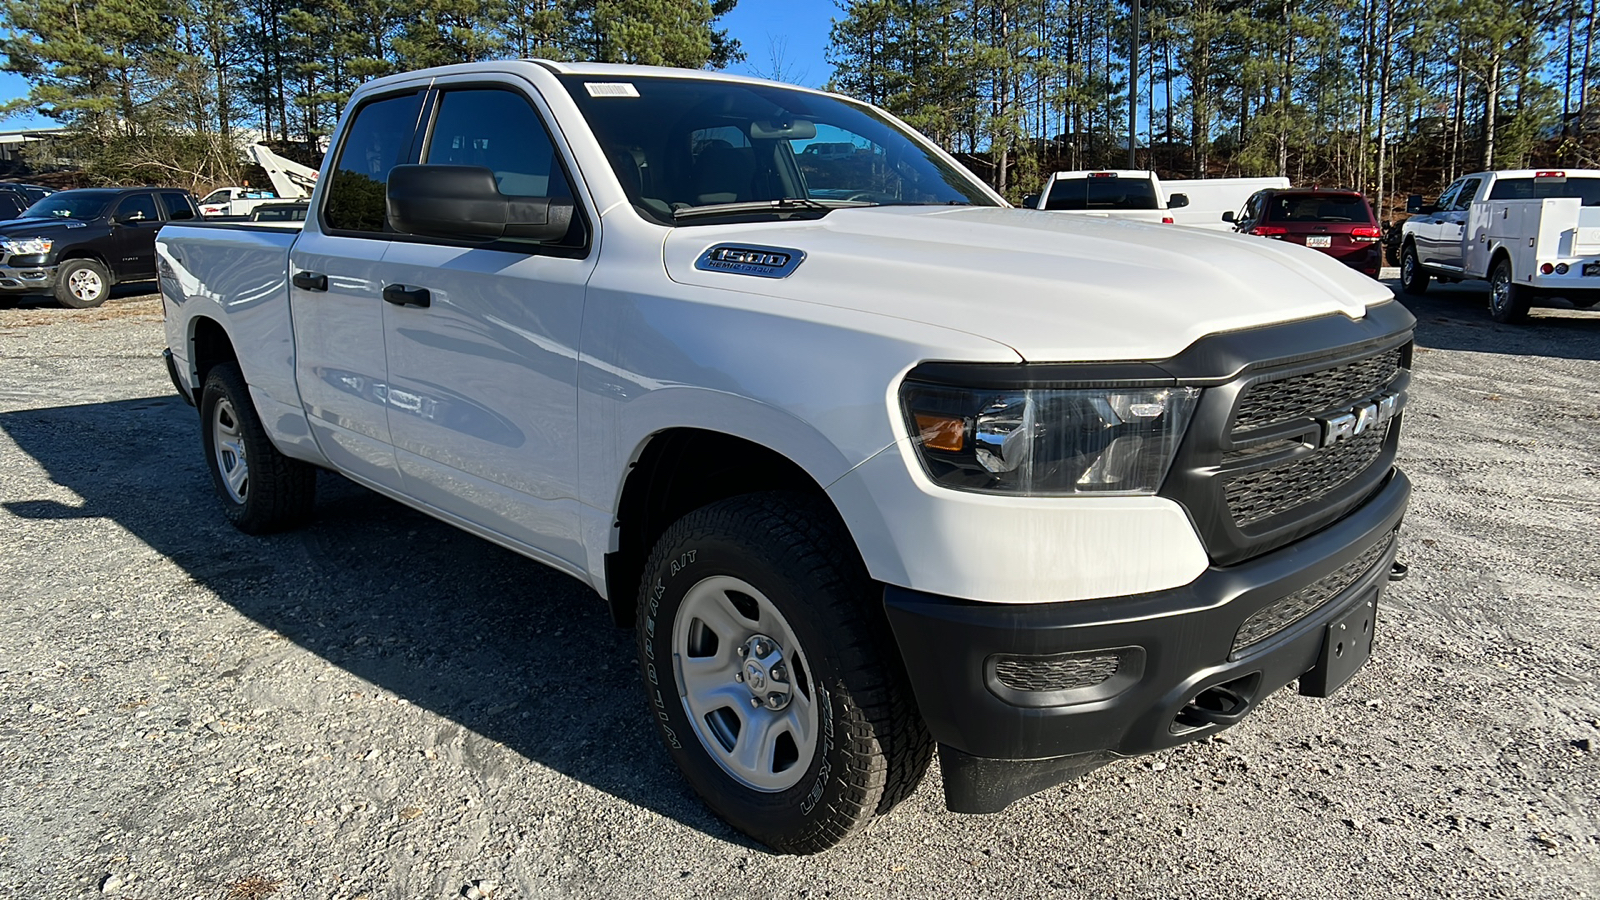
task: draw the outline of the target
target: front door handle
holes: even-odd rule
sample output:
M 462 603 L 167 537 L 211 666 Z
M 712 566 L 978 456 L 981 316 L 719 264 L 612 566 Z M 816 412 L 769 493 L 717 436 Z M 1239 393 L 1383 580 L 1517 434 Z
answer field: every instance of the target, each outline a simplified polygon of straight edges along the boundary
M 395 305 L 427 308 L 431 303 L 431 296 L 429 290 L 425 288 L 408 289 L 402 285 L 393 284 L 384 287 L 382 294 L 384 300 Z
M 295 272 L 292 278 L 292 283 L 298 288 L 309 291 L 328 291 L 328 279 L 325 274 L 306 271 Z

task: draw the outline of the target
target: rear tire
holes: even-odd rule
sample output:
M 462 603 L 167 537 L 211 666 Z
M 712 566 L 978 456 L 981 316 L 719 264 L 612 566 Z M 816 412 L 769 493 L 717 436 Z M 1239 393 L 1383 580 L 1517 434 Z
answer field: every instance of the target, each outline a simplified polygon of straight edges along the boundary
M 1490 277 L 1491 290 L 1490 301 L 1490 313 L 1494 321 L 1505 324 L 1520 324 L 1527 320 L 1531 304 L 1528 287 L 1515 284 L 1511 263 L 1507 258 L 1501 257 L 1493 267 Z
M 913 791 L 928 766 L 933 746 L 916 708 L 881 609 L 881 599 L 849 540 L 819 503 L 802 494 L 769 493 L 730 498 L 685 515 L 660 538 L 646 567 L 637 616 L 639 658 L 650 707 L 671 757 L 706 804 L 733 827 L 781 852 L 814 853 L 843 842 Z
M 204 384 L 200 405 L 203 448 L 213 483 L 229 522 L 247 534 L 262 534 L 297 526 L 309 519 L 315 502 L 316 467 L 282 455 L 270 441 L 254 408 L 242 373 L 235 363 L 223 363 L 211 369 Z
M 61 264 L 57 272 L 57 279 L 53 291 L 55 300 L 64 307 L 79 309 L 98 307 L 109 298 L 112 282 L 108 270 L 95 259 L 71 259 Z
M 1412 295 L 1421 295 L 1427 290 L 1430 278 L 1429 274 L 1423 269 L 1417 257 L 1414 245 L 1407 243 L 1402 250 L 1400 265 L 1400 277 L 1402 290 L 1406 293 Z

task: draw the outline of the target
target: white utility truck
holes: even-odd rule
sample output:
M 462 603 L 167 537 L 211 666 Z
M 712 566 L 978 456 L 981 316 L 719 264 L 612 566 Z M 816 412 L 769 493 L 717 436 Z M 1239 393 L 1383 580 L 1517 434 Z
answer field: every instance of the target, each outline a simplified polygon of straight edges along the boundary
M 202 217 L 239 217 L 246 216 L 259 205 L 278 202 L 280 198 L 272 191 L 247 187 L 232 186 L 218 188 L 212 191 L 199 201 L 199 207 Z
M 1027 197 L 1023 204 L 1030 208 L 1147 222 L 1184 225 L 1222 231 L 1232 231 L 1234 227 L 1221 216 L 1241 207 L 1244 201 L 1257 191 L 1272 188 L 1288 188 L 1291 182 L 1285 177 L 1199 179 L 1162 181 L 1152 170 L 1080 170 L 1053 173 L 1039 194 Z
M 1425 291 L 1432 277 L 1442 281 L 1487 280 L 1490 284 L 1490 314 L 1497 322 L 1512 323 L 1523 321 L 1531 308 L 1557 296 L 1582 309 L 1600 304 L 1600 170 L 1529 170 L 1474 173 L 1452 183 L 1433 205 L 1424 205 L 1420 196 L 1409 198 L 1407 211 L 1415 214 L 1402 225 L 1400 266 L 1402 289 L 1414 295 Z
M 950 809 L 986 813 L 1115 760 L 1215 735 L 1292 681 L 1303 695 L 1328 696 L 1366 661 L 1410 486 L 1394 464 L 1411 363 L 1413 318 L 1383 287 L 1314 250 L 1243 237 L 1014 209 L 936 146 L 882 110 L 834 94 L 704 71 L 518 60 L 476 63 L 374 79 L 357 90 L 335 133 L 304 225 L 169 225 L 158 242 L 171 377 L 199 409 L 200 441 L 225 515 L 250 534 L 290 527 L 312 517 L 318 470 L 328 470 L 580 579 L 635 629 L 647 713 L 676 764 L 709 806 L 737 828 L 781 851 L 815 852 L 847 838 L 914 791 L 937 746 Z

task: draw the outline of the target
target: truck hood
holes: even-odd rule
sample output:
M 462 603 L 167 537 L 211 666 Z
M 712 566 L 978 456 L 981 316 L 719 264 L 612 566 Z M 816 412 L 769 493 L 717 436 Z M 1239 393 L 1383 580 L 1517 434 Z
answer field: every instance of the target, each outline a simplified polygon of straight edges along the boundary
M 87 227 L 92 223 L 81 220 L 62 218 L 29 217 L 0 222 L 0 237 L 50 237 L 62 231 Z
M 1030 362 L 1160 359 L 1172 356 L 1203 335 L 1336 313 L 1360 319 L 1368 306 L 1392 299 L 1392 291 L 1316 251 L 1263 238 L 1117 220 L 1010 208 L 875 207 L 839 209 L 820 219 L 799 222 L 676 227 L 665 240 L 664 260 L 668 276 L 680 283 L 861 310 L 973 334 L 1008 345 Z M 788 276 L 780 278 L 698 268 L 695 262 L 710 249 L 724 245 L 776 249 L 805 255 Z

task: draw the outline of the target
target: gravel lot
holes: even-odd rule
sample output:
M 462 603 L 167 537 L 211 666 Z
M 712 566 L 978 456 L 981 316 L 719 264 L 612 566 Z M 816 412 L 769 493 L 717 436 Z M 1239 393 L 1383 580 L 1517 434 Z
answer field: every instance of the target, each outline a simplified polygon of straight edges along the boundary
M 645 718 L 628 634 L 610 626 L 600 603 L 576 582 L 327 475 L 314 527 L 256 540 L 225 526 L 201 464 L 195 413 L 174 396 L 157 356 L 164 343 L 157 299 L 131 295 L 86 312 L 0 302 L 0 898 L 516 898 L 602 896 L 739 897 L 1600 897 L 1600 570 L 1594 540 L 1600 509 L 1600 313 L 1543 312 L 1526 328 L 1493 325 L 1480 288 L 1456 286 L 1407 301 L 1420 320 L 1416 378 L 1402 463 L 1418 485 L 1400 552 L 1413 574 L 1389 593 L 1374 659 L 1350 686 L 1327 702 L 1279 693 L 1240 726 L 1206 742 L 1116 765 L 985 818 L 945 813 L 936 768 L 919 792 L 855 843 L 813 858 L 774 857 L 711 817 L 678 778 Z

